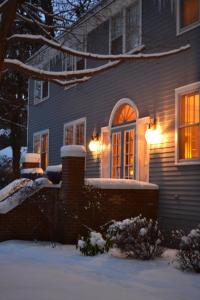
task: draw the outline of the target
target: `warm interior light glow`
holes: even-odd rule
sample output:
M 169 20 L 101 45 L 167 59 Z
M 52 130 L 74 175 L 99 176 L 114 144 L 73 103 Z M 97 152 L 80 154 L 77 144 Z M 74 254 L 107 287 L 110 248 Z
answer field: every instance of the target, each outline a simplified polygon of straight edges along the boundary
M 159 144 L 161 141 L 161 132 L 159 128 L 157 128 L 151 127 L 153 128 L 148 128 L 145 134 L 145 137 L 148 144 Z
M 99 139 L 97 138 L 92 138 L 92 139 L 89 144 L 89 150 L 94 153 L 98 153 L 100 152 L 101 144 Z

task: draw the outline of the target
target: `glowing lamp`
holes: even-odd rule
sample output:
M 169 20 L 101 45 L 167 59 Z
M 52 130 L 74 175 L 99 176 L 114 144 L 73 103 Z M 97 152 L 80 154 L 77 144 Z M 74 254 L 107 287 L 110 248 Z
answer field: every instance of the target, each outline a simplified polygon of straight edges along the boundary
M 153 126 L 154 127 L 149 127 L 146 132 L 145 135 L 146 140 L 148 144 L 159 144 L 161 141 L 161 133 L 160 129 L 156 128 Z
M 93 153 L 99 153 L 101 148 L 101 144 L 100 141 L 99 136 L 97 133 L 95 136 L 92 136 L 91 140 L 88 146 L 90 151 Z

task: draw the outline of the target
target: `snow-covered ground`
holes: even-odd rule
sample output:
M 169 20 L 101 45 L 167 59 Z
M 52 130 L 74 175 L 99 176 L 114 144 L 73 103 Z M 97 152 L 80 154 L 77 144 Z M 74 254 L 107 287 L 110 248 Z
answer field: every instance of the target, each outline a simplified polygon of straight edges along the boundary
M 174 268 L 169 262 L 170 258 L 174 255 L 174 251 L 165 253 L 165 257 L 154 261 L 140 261 L 113 257 L 106 254 L 93 257 L 83 257 L 75 250 L 74 246 L 67 246 L 57 245 L 56 248 L 52 248 L 49 243 L 42 243 L 36 244 L 31 242 L 10 241 L 0 243 L 0 299 L 5 300 L 109 300 L 172 300 L 200 300 L 200 274 L 184 273 Z

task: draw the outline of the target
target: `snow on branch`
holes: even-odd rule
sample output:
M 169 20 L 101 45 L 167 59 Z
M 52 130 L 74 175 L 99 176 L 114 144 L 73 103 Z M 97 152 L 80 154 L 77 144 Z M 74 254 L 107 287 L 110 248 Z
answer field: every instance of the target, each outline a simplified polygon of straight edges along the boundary
M 58 80 L 56 79 L 52 80 L 52 82 L 57 84 L 66 88 L 70 86 L 71 87 L 73 85 L 80 84 L 78 83 L 83 83 L 89 80 L 92 77 L 84 77 L 80 79 L 79 79 L 64 81 Z
M 146 54 L 142 53 L 136 54 L 130 54 L 110 55 L 106 55 L 84 52 L 72 49 L 68 47 L 64 46 L 59 43 L 55 41 L 50 40 L 40 35 L 19 34 L 15 34 L 8 38 L 8 41 L 22 40 L 27 41 L 45 44 L 50 47 L 62 52 L 68 54 L 84 58 L 100 60 L 108 60 L 112 61 L 121 60 L 123 61 L 128 60 L 152 58 L 159 58 L 163 56 L 166 56 L 175 54 L 186 50 L 190 48 L 190 45 L 188 44 L 177 49 L 175 49 L 168 51 L 157 53 Z M 144 47 L 144 45 L 135 49 L 134 53 L 141 51 Z
M 20 61 L 15 59 L 5 59 L 4 62 L 4 67 L 7 68 L 16 70 L 21 71 L 25 74 L 31 77 L 41 80 L 48 80 L 50 81 L 55 79 L 59 80 L 76 79 L 81 78 L 85 76 L 90 76 L 95 75 L 102 72 L 106 70 L 108 70 L 122 63 L 122 61 L 120 61 L 110 62 L 99 67 L 90 69 L 75 71 L 67 71 L 59 72 L 47 71 L 36 68 L 29 65 L 27 65 Z

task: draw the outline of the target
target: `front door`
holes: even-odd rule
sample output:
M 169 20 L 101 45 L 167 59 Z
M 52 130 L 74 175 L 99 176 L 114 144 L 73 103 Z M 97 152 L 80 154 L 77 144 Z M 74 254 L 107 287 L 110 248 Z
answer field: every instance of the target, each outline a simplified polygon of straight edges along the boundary
M 130 125 L 125 127 L 119 128 L 113 128 L 111 131 L 111 140 L 112 144 L 111 159 L 111 177 L 113 178 L 117 178 L 134 179 L 135 177 L 135 125 Z

